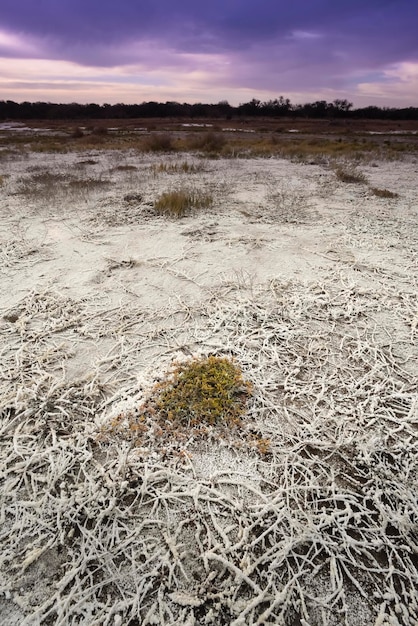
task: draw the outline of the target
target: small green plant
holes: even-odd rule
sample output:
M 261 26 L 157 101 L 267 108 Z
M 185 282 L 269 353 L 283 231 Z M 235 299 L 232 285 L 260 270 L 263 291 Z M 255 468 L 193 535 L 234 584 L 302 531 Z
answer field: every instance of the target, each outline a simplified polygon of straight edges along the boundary
M 179 189 L 172 191 L 162 193 L 157 199 L 154 204 L 154 210 L 159 214 L 175 217 L 182 217 L 188 213 L 191 209 L 200 209 L 209 208 L 213 203 L 213 198 L 211 195 L 198 190 L 189 190 Z
M 203 424 L 232 426 L 239 424 L 252 390 L 251 384 L 245 381 L 241 370 L 234 361 L 225 357 L 209 356 L 194 359 L 189 362 L 177 365 L 172 375 L 156 385 L 150 404 L 162 422 L 166 421 L 183 426 L 194 426 Z
M 335 174 L 338 180 L 345 183 L 359 184 L 363 184 L 367 183 L 367 179 L 364 173 L 360 172 L 354 168 L 349 168 L 337 167 L 335 170 Z
M 389 190 L 372 187 L 370 190 L 376 196 L 382 198 L 397 198 L 398 194 Z

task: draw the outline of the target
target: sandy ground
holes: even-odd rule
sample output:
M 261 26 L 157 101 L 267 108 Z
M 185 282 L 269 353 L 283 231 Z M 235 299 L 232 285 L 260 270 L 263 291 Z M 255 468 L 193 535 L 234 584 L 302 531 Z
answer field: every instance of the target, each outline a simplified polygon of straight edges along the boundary
M 178 156 L 95 151 L 88 153 L 14 155 L 2 158 L 0 199 L 1 475 L 0 624 L 160 624 L 404 625 L 418 624 L 417 526 L 418 322 L 418 165 L 413 159 L 360 165 L 368 183 L 341 183 L 330 166 L 273 159 L 203 160 L 194 155 Z M 108 433 L 112 417 L 133 411 L 176 359 L 209 354 L 232 355 L 255 387 L 243 428 L 228 434 L 210 427 L 206 436 L 159 436 L 152 424 L 138 447 L 127 432 Z M 154 214 L 153 204 L 160 192 L 186 186 L 213 194 L 214 206 L 177 220 Z M 186 161 L 201 170 L 195 173 L 159 171 L 158 164 L 174 165 Z M 393 198 L 376 197 L 371 188 L 387 189 L 399 195 Z

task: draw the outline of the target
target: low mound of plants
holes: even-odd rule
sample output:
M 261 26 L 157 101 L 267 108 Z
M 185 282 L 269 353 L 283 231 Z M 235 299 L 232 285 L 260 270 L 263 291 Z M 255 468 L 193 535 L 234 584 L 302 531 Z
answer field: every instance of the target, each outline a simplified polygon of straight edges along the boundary
M 234 361 L 225 357 L 209 356 L 204 358 L 194 359 L 188 363 L 179 364 L 171 375 L 156 386 L 151 404 L 161 420 L 184 426 L 194 426 L 202 424 L 217 425 L 238 425 L 246 407 L 246 403 L 251 394 L 251 384 L 244 380 L 241 370 Z
M 252 394 L 253 388 L 252 384 L 244 379 L 243 374 L 238 364 L 231 358 L 211 355 L 204 357 L 197 357 L 185 362 L 174 363 L 172 369 L 150 389 L 149 394 L 140 405 L 119 414 L 112 420 L 108 427 L 102 430 L 103 435 L 118 434 L 133 441 L 134 446 L 146 455 L 150 451 L 167 454 L 179 449 L 185 451 L 188 440 L 203 437 L 220 437 L 228 439 L 234 430 L 242 426 L 242 418 L 247 409 L 247 404 Z M 253 434 L 248 437 L 247 445 L 265 455 L 270 442 Z

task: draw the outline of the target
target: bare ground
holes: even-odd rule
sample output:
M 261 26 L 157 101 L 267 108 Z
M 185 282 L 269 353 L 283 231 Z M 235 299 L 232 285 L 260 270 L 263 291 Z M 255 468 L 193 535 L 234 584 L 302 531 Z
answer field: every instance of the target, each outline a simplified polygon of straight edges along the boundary
M 1 469 L 0 622 L 8 625 L 67 624 L 256 625 L 416 625 L 418 618 L 417 388 L 418 164 L 411 157 L 395 162 L 374 161 L 358 168 L 367 178 L 360 185 L 341 182 L 330 165 L 294 163 L 280 159 L 202 160 L 195 155 L 139 155 L 135 151 L 96 151 L 85 153 L 12 155 L 2 160 L 0 197 Z M 138 444 L 128 432 L 108 430 L 114 416 L 132 414 L 176 359 L 211 353 L 233 356 L 255 388 L 242 428 L 228 432 L 210 426 L 205 433 L 161 433 L 151 421 Z M 180 187 L 204 190 L 214 197 L 213 207 L 176 220 L 157 215 L 152 207 L 159 193 Z M 157 170 L 161 163 L 174 165 L 185 159 L 200 171 Z M 377 197 L 375 188 L 394 192 L 395 197 Z

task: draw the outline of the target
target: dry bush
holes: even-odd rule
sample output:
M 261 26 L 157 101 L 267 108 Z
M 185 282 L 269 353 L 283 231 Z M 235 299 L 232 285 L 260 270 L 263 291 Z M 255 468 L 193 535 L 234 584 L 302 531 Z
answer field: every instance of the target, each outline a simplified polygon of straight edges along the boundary
M 194 135 L 188 139 L 188 145 L 189 149 L 196 150 L 206 153 L 210 156 L 216 156 L 223 153 L 227 143 L 225 136 L 212 132 L 208 132 L 202 134 Z
M 175 150 L 173 140 L 171 135 L 167 133 L 161 133 L 155 132 L 146 137 L 142 147 L 144 151 L 155 152 L 167 152 Z
M 140 204 L 143 200 L 143 194 L 135 192 L 133 192 L 126 194 L 123 198 L 124 202 L 128 204 Z
M 80 161 L 76 164 L 81 166 L 88 165 L 95 165 L 99 162 L 97 160 L 91 159 L 85 159 Z
M 271 208 L 267 219 L 272 219 L 276 222 L 283 223 L 302 223 L 312 218 L 309 211 L 310 203 L 307 194 L 299 189 L 295 188 L 283 181 L 276 183 L 270 183 L 268 186 L 266 197 Z
M 84 137 L 84 133 L 82 129 L 78 127 L 72 131 L 71 135 L 71 138 L 76 139 Z
M 352 167 L 346 168 L 340 166 L 335 169 L 335 174 L 338 180 L 345 183 L 356 184 L 367 184 L 367 178 L 364 173 L 360 172 L 356 168 Z
M 400 195 L 387 189 L 383 189 L 372 187 L 371 187 L 370 191 L 376 196 L 382 198 L 396 198 Z
M 104 126 L 94 126 L 91 132 L 94 135 L 100 136 L 104 136 L 108 134 L 108 129 Z
M 19 179 L 16 193 L 34 200 L 42 200 L 51 199 L 68 195 L 81 195 L 92 192 L 97 189 L 108 186 L 111 182 L 105 179 L 88 177 L 86 178 L 80 178 L 69 173 L 55 173 L 47 171 L 42 171 Z
M 138 169 L 136 166 L 127 164 L 125 165 L 119 165 L 113 168 L 112 169 L 111 171 L 134 171 Z
M 202 209 L 211 207 L 213 203 L 213 196 L 199 190 L 191 189 L 187 190 L 183 189 L 176 190 L 162 193 L 157 199 L 154 204 L 154 210 L 159 214 L 175 217 L 181 217 L 185 215 L 192 209 Z
M 0 162 L 5 162 L 25 159 L 28 157 L 27 153 L 24 149 L 19 147 L 15 149 L 13 148 L 4 148 L 0 149 Z M 3 144 L 3 137 L 2 142 Z
M 362 143 L 355 139 L 351 140 L 341 138 L 325 137 L 300 137 L 296 134 L 292 135 L 291 140 L 288 134 L 284 134 L 270 141 L 271 149 L 275 148 L 275 153 L 284 158 L 300 161 L 306 161 L 314 163 L 321 163 L 328 162 L 332 159 L 366 160 L 377 156 L 386 156 L 382 152 L 381 147 L 373 141 L 368 141 Z M 267 142 L 264 142 L 265 152 L 267 155 Z M 385 153 L 387 157 L 386 149 Z
M 158 164 L 153 165 L 151 168 L 154 174 L 161 173 L 185 173 L 192 174 L 201 172 L 205 170 L 205 166 L 202 162 L 195 164 L 187 161 L 183 161 L 178 163 L 166 163 L 162 162 Z

